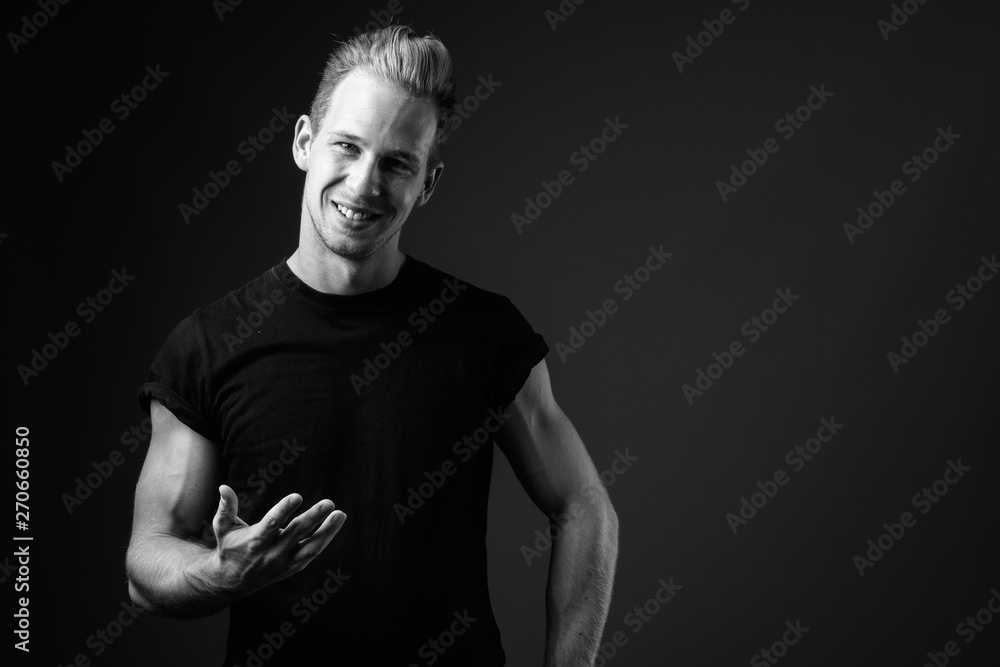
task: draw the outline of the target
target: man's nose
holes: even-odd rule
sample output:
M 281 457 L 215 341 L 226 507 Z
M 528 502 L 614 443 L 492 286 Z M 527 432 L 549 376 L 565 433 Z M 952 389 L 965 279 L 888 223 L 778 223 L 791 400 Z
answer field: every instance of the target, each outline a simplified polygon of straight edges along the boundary
M 350 169 L 347 181 L 347 185 L 354 194 L 359 197 L 371 197 L 380 195 L 380 181 L 381 175 L 376 161 L 370 157 L 360 159 L 354 162 Z

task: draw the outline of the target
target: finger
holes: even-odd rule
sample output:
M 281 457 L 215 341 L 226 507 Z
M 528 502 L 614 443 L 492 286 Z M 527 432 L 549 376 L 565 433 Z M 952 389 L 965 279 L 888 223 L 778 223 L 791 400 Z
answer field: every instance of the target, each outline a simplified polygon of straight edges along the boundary
M 347 515 L 340 509 L 330 514 L 313 534 L 300 542 L 300 547 L 295 556 L 294 560 L 295 564 L 306 564 L 318 555 L 329 545 L 346 521 Z
M 302 496 L 296 493 L 292 493 L 276 503 L 264 516 L 256 525 L 261 537 L 266 538 L 272 538 L 279 534 L 280 529 L 286 524 L 289 518 L 302 503 Z
M 213 520 L 213 528 L 217 537 L 222 533 L 227 531 L 238 519 L 237 515 L 238 511 L 238 499 L 232 488 L 227 485 L 223 484 L 219 486 L 220 500 L 218 508 Z
M 281 532 L 281 539 L 295 544 L 315 531 L 335 508 L 335 504 L 327 498 L 318 502 L 309 509 L 293 519 Z

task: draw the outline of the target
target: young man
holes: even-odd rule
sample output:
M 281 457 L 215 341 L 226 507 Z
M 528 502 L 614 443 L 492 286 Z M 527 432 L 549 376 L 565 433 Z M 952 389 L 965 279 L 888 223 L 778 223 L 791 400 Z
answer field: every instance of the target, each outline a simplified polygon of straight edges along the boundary
M 395 26 L 357 36 L 332 54 L 311 109 L 296 125 L 292 156 L 306 174 L 297 251 L 268 272 L 182 320 L 165 341 L 138 395 L 154 419 L 151 445 L 137 486 L 133 530 L 127 557 L 130 595 L 146 610 L 169 616 L 201 616 L 231 606 L 226 664 L 306 665 L 504 665 L 505 659 L 488 595 L 485 538 L 494 437 L 535 504 L 561 525 L 553 547 L 547 592 L 546 665 L 592 665 L 607 615 L 617 553 L 617 517 L 580 438 L 552 396 L 544 358 L 549 348 L 507 298 L 474 287 L 399 251 L 399 233 L 412 209 L 427 203 L 444 170 L 439 157 L 455 102 L 450 57 L 441 41 Z

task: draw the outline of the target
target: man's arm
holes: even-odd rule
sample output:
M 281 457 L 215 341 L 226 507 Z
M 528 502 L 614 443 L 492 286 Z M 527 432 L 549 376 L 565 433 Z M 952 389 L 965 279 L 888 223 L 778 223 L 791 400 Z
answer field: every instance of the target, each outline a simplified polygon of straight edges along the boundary
M 595 661 L 609 607 L 618 551 L 618 519 L 595 467 L 573 425 L 559 407 L 552 394 L 547 367 L 543 360 L 533 368 L 528 379 L 507 411 L 513 416 L 498 434 L 498 442 L 519 480 L 535 504 L 553 521 L 557 517 L 561 532 L 553 541 L 546 596 L 547 631 L 544 667 L 591 666 Z
M 263 587 L 300 571 L 328 545 L 347 517 L 328 500 L 322 500 L 283 527 L 302 502 L 300 494 L 290 494 L 274 505 L 259 523 L 249 526 L 237 517 L 238 503 L 234 490 L 222 483 L 220 447 L 186 426 L 154 399 L 150 404 L 153 428 L 150 445 L 136 490 L 133 529 L 126 560 L 130 596 L 143 610 L 166 616 L 191 617 L 209 615 Z M 212 531 L 203 529 L 211 521 Z

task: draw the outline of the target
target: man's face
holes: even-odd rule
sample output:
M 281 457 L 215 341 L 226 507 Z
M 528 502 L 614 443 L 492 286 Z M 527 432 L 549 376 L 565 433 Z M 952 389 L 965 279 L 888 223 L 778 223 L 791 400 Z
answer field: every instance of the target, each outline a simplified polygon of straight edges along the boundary
M 294 153 L 297 164 L 307 172 L 304 194 L 304 212 L 316 234 L 307 235 L 341 257 L 356 259 L 370 258 L 394 239 L 415 205 L 423 205 L 429 198 L 444 166 L 426 164 L 436 130 L 436 112 L 431 102 L 413 98 L 406 91 L 355 70 L 346 76 L 332 94 L 328 110 L 318 134 L 313 136 L 306 117 L 300 118 L 296 130 Z

